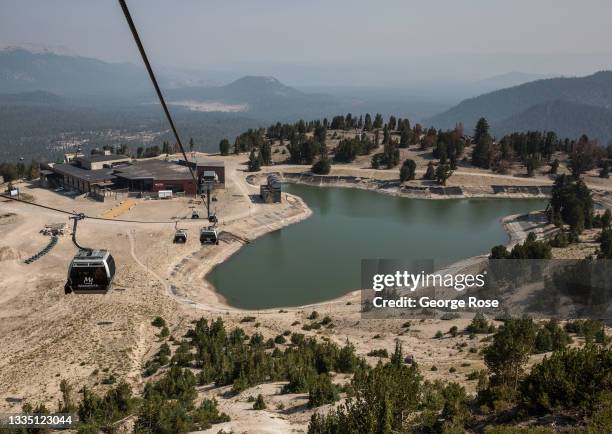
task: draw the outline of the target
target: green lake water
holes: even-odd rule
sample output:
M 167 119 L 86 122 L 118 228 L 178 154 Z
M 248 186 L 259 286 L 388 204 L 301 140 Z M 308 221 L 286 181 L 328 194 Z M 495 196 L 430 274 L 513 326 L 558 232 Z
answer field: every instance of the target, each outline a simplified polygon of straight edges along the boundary
M 539 199 L 464 199 L 440 200 L 410 199 L 350 188 L 319 187 L 290 184 L 283 186 L 284 191 L 302 197 L 314 213 L 310 218 L 266 235 L 243 247 L 234 255 L 214 269 L 207 278 L 232 306 L 248 309 L 295 306 L 329 300 L 360 287 L 361 260 L 370 258 L 407 259 L 433 259 L 438 263 L 447 263 L 488 252 L 492 246 L 507 243 L 507 238 L 499 219 L 507 215 L 523 213 L 545 208 L 547 201 Z

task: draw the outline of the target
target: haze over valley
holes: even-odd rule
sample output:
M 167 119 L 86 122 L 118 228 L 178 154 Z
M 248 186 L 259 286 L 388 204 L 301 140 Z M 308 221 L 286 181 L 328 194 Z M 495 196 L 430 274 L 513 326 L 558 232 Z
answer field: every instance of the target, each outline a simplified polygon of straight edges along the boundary
M 490 120 L 493 133 L 502 135 L 512 131 L 551 130 L 561 136 L 576 137 L 584 133 L 604 144 L 612 137 L 611 106 L 612 72 L 600 72 L 587 77 L 565 78 L 548 78 L 555 75 L 512 72 L 477 81 L 414 83 L 408 79 L 404 86 L 349 86 L 317 85 L 291 86 L 274 77 L 245 75 L 229 82 L 220 83 L 220 77 L 203 71 L 189 71 L 160 67 L 160 82 L 185 137 L 193 138 L 198 150 L 209 151 L 216 149 L 219 140 L 225 137 L 233 138 L 246 129 L 281 122 L 331 117 L 339 113 L 395 115 L 408 118 L 427 127 L 447 128 L 461 122 L 470 132 L 478 118 L 485 115 Z M 80 146 L 87 150 L 106 144 L 157 145 L 171 138 L 142 66 L 130 63 L 112 63 L 49 49 L 9 47 L 0 51 L 0 139 L 0 155 L 18 155 L 25 158 L 54 158 L 61 152 Z

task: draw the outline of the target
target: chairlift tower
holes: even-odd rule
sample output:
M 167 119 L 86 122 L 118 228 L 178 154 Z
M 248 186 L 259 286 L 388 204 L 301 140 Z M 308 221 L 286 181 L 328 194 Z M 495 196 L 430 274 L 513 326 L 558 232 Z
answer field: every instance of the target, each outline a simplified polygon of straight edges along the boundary
M 206 207 L 207 211 L 207 219 L 212 223 L 216 224 L 217 220 L 215 213 L 211 213 L 211 193 L 214 189 L 215 184 L 218 179 L 216 173 L 212 172 L 204 172 L 201 178 L 200 185 L 200 194 Z M 204 202 L 204 196 L 206 196 L 205 200 Z

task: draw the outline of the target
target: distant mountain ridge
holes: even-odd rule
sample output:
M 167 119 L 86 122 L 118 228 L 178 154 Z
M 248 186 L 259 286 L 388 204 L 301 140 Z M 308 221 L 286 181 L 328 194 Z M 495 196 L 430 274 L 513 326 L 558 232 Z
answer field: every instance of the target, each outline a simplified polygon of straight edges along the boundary
M 0 93 L 6 93 L 27 92 L 41 90 L 67 95 L 84 94 L 103 94 L 109 92 L 119 94 L 127 92 L 132 94 L 136 92 L 151 92 L 144 68 L 129 63 L 110 63 L 91 58 L 60 54 L 50 51 L 33 52 L 25 49 L 11 47 L 0 51 Z
M 0 104 L 61 104 L 66 102 L 65 98 L 62 97 L 50 92 L 42 91 L 31 91 L 33 92 L 10 93 L 4 94 L 0 94 Z
M 200 86 L 182 87 L 174 89 L 170 89 L 165 92 L 169 98 L 187 98 L 204 100 L 207 99 L 220 99 L 226 102 L 250 102 L 261 97 L 270 98 L 298 98 L 308 94 L 301 92 L 294 88 L 285 85 L 275 78 L 266 76 L 246 76 L 222 86 Z
M 494 131 L 498 132 L 496 125 L 500 126 L 499 131 L 506 130 L 511 127 L 518 131 L 526 129 L 527 114 L 522 113 L 529 110 L 533 114 L 538 113 L 543 115 L 542 107 L 554 108 L 555 117 L 541 118 L 539 124 L 549 130 L 557 131 L 570 128 L 574 118 L 570 114 L 571 110 L 576 110 L 581 106 L 589 106 L 605 110 L 612 109 L 612 71 L 601 71 L 585 77 L 557 78 L 538 80 L 517 86 L 499 90 L 465 100 L 448 110 L 427 120 L 426 123 L 441 128 L 452 128 L 457 122 L 462 122 L 466 128 L 471 129 L 480 117 L 486 117 L 492 125 Z M 590 130 L 583 132 L 607 141 L 610 137 L 598 137 L 594 132 L 600 133 L 606 129 L 592 124 Z M 561 106 L 565 119 L 570 125 L 558 122 Z M 573 104 L 547 104 L 560 101 L 568 102 Z M 575 113 L 576 118 L 580 118 L 580 113 Z
M 530 73 L 518 71 L 512 71 L 483 79 L 474 83 L 474 86 L 482 89 L 482 91 L 474 94 L 491 92 L 493 91 L 516 86 L 538 80 L 553 78 L 560 76 L 553 74 L 544 74 Z

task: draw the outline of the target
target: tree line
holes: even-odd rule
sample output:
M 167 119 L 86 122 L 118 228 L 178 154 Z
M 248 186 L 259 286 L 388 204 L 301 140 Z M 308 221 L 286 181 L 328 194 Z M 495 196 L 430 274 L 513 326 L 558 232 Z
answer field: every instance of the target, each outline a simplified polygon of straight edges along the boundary
M 233 153 L 250 152 L 249 171 L 259 171 L 261 166 L 271 164 L 264 151 L 269 150 L 275 140 L 286 147 L 288 164 L 311 165 L 311 171 L 316 174 L 328 174 L 332 163 L 350 163 L 360 156 L 371 155 L 371 167 L 375 169 L 392 169 L 400 164 L 399 149 L 417 145 L 420 150 L 430 150 L 437 163 L 431 161 L 423 178 L 443 185 L 456 169 L 459 161 L 469 161 L 464 152 L 467 147 L 472 147 L 471 164 L 503 174 L 507 173 L 511 165 L 517 162 L 525 166 L 527 176 L 534 176 L 537 169 L 548 163 L 550 175 L 556 175 L 560 162 L 553 158 L 556 152 L 564 152 L 569 156 L 568 166 L 575 179 L 587 171 L 600 167 L 600 177 L 608 178 L 612 156 L 612 143 L 605 149 L 584 135 L 577 140 L 561 139 L 552 131 L 531 131 L 508 134 L 497 140 L 492 136 L 486 117 L 479 119 L 471 136 L 465 134 L 463 125 L 459 124 L 454 128 L 446 131 L 426 128 L 419 124 L 411 125 L 409 119 L 390 116 L 386 121 L 380 114 L 357 117 L 349 114 L 334 116 L 329 122 L 327 118 L 307 122 L 300 120 L 294 123 L 276 123 L 265 128 L 251 129 L 235 138 Z M 352 132 L 353 137 L 342 137 L 335 148 L 329 149 L 326 145 L 327 130 L 334 130 L 333 138 L 337 138 L 337 131 Z M 229 140 L 223 139 L 219 145 L 220 153 L 227 156 L 230 152 L 231 146 Z M 401 182 L 415 178 L 400 177 Z M 374 152 L 382 145 L 382 152 Z
M 36 160 L 33 160 L 28 164 L 21 161 L 17 163 L 7 162 L 0 163 L 0 175 L 4 180 L 6 182 L 13 182 L 22 179 L 35 180 L 40 177 L 40 164 Z

